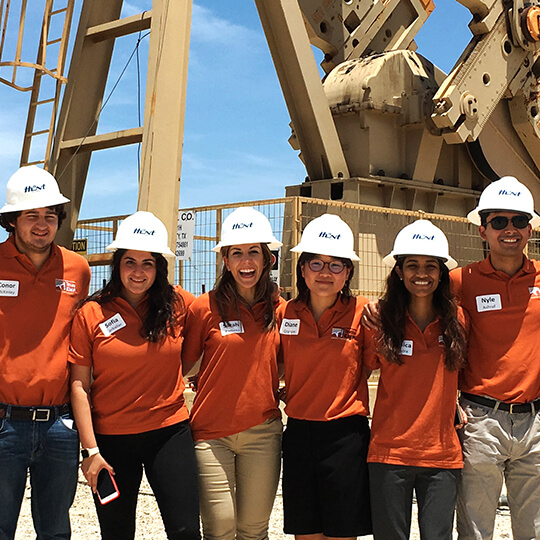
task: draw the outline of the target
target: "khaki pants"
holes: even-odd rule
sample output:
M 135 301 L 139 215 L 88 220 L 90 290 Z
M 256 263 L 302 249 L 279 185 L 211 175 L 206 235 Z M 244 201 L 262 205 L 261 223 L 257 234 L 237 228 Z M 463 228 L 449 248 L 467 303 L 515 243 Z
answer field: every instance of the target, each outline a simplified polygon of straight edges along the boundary
M 199 471 L 200 504 L 204 538 L 208 540 L 263 540 L 268 538 L 268 524 L 279 480 L 281 461 L 281 447 L 282 423 L 279 418 L 267 421 L 237 434 L 217 439 L 195 442 L 195 450 Z
M 471 402 L 462 396 L 461 403 L 468 417 L 468 423 L 460 434 L 464 456 L 464 464 L 461 483 L 458 488 L 457 515 L 458 540 L 486 540 L 492 538 L 497 507 L 504 479 L 506 483 L 514 540 L 530 540 L 540 538 L 540 412 L 511 414 Z

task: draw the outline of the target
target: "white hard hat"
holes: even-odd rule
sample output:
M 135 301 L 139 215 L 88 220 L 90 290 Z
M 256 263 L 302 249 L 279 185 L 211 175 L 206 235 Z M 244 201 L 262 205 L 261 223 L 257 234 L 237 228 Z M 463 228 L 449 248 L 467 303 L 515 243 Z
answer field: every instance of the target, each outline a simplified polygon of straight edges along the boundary
M 114 241 L 105 248 L 109 251 L 115 251 L 119 249 L 133 250 L 157 253 L 167 256 L 175 256 L 168 246 L 168 234 L 165 226 L 153 213 L 145 211 L 139 211 L 125 218 L 118 228 Z
M 540 216 L 534 211 L 534 199 L 529 189 L 514 177 L 506 176 L 498 180 L 493 182 L 486 187 L 481 194 L 478 206 L 466 216 L 474 225 L 481 225 L 480 213 L 494 211 L 509 211 L 527 214 L 531 217 L 531 224 L 533 228 L 540 226 Z
M 275 238 L 269 220 L 265 215 L 251 207 L 242 207 L 235 210 L 227 216 L 222 225 L 221 236 L 221 240 L 213 249 L 214 252 L 220 252 L 220 248 L 235 245 L 262 243 L 266 243 L 270 249 L 277 249 L 283 244 Z
M 26 210 L 53 206 L 70 202 L 68 199 L 61 194 L 57 183 L 54 177 L 48 172 L 34 165 L 19 168 L 10 178 L 7 183 L 6 196 L 6 204 L 0 209 L 0 213 L 16 212 Z
M 450 255 L 448 241 L 444 233 L 430 221 L 419 219 L 400 230 L 395 239 L 393 249 L 390 254 L 383 258 L 383 262 L 389 266 L 394 266 L 398 256 L 419 255 L 441 258 L 450 270 L 457 267 L 457 263 Z
M 316 254 L 348 259 L 357 261 L 360 260 L 354 251 L 354 239 L 352 229 L 339 216 L 331 214 L 324 214 L 309 222 L 303 231 L 300 243 L 291 249 L 292 252 L 307 252 Z

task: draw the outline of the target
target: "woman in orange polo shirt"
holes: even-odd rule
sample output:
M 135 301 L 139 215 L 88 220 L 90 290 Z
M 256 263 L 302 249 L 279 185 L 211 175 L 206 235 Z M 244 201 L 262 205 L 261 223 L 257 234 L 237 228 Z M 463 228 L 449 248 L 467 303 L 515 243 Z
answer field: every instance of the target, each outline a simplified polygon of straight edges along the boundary
M 195 540 L 200 539 L 197 470 L 187 412 L 183 396 L 184 386 L 180 359 L 186 309 L 194 296 L 179 288 L 175 289 L 167 281 L 167 262 L 164 256 L 174 256 L 167 244 L 167 231 L 162 222 L 149 212 L 138 212 L 121 222 L 114 242 L 107 249 L 114 250 L 111 279 L 102 290 L 90 297 L 77 313 L 73 322 L 70 349 L 72 405 L 83 451 L 82 471 L 95 494 L 98 475 L 104 468 L 113 474 L 120 493 L 119 497 L 102 505 L 94 495 L 103 540 L 133 539 L 135 535 L 135 518 L 137 499 L 143 468 L 157 500 L 168 539 Z
M 458 371 L 463 364 L 466 351 L 465 323 L 464 314 L 450 293 L 449 270 L 458 265 L 448 252 L 448 242 L 443 232 L 427 220 L 418 220 L 401 230 L 395 240 L 394 249 L 383 261 L 393 267 L 387 281 L 386 290 L 380 302 L 380 329 L 375 338 L 375 355 L 365 361 L 371 369 L 380 369 L 380 378 L 373 416 L 370 448 L 368 457 L 374 537 L 379 540 L 403 540 L 409 537 L 410 531 L 413 490 L 417 498 L 420 535 L 422 539 L 451 540 L 457 484 L 462 466 L 462 453 L 455 425 Z
M 326 538 L 353 538 L 371 533 L 368 474 L 366 461 L 369 439 L 367 377 L 363 366 L 364 332 L 360 322 L 366 298 L 351 296 L 350 285 L 354 270 L 353 262 L 359 260 L 354 251 L 353 232 L 337 215 L 325 214 L 313 220 L 305 227 L 300 244 L 290 251 L 301 253 L 297 266 L 298 297 L 279 308 L 281 351 L 285 372 L 287 426 L 283 438 L 283 473 L 284 531 L 300 540 L 320 540 Z
M 274 238 L 268 218 L 252 208 L 240 208 L 231 213 L 223 222 L 221 240 L 214 250 L 221 253 L 225 265 L 213 291 L 197 298 L 188 309 L 182 361 L 186 373 L 202 357 L 197 376 L 197 390 L 191 414 L 191 422 L 198 465 L 202 524 L 204 538 L 227 540 L 241 539 L 262 540 L 268 537 L 268 524 L 279 479 L 282 425 L 276 397 L 278 384 L 277 357 L 279 339 L 274 310 L 280 300 L 270 276 L 273 259 L 270 249 L 282 245 Z

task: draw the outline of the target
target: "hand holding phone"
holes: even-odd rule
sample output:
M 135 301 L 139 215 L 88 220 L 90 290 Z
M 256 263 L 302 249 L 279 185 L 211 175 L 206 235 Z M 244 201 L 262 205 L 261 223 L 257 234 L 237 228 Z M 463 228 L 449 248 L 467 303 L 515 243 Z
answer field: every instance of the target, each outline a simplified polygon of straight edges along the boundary
M 97 495 L 99 500 L 102 505 L 106 504 L 114 500 L 119 497 L 120 493 L 118 489 L 117 485 L 112 474 L 106 469 L 104 468 L 99 471 L 97 482 Z

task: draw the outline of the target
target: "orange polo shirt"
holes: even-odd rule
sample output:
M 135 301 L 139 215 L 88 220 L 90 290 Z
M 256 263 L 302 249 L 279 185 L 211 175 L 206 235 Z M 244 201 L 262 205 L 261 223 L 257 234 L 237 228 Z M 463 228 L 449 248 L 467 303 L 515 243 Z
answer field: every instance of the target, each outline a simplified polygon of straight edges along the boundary
M 523 267 L 512 277 L 493 268 L 489 259 L 451 271 L 452 286 L 462 305 L 471 316 L 468 357 L 468 363 L 460 378 L 460 389 L 465 392 L 489 397 L 509 403 L 523 403 L 540 398 L 540 262 L 524 258 Z
M 69 403 L 69 378 L 68 359 L 69 333 L 76 303 L 87 296 L 90 279 L 90 270 L 86 259 L 75 253 L 52 243 L 50 256 L 39 270 L 34 265 L 27 256 L 16 248 L 13 237 L 0 244 L 0 369 L 0 402 L 24 406 L 48 406 Z
M 94 301 L 84 304 L 75 316 L 71 333 L 70 362 L 92 368 L 93 382 L 91 388 L 92 416 L 95 432 L 101 434 L 128 434 L 141 433 L 172 425 L 187 419 L 189 415 L 183 398 L 184 386 L 181 365 L 181 352 L 186 309 L 194 296 L 178 287 L 177 292 L 184 298 L 185 308 L 178 307 L 178 324 L 175 337 L 169 336 L 160 342 L 152 343 L 141 336 L 140 332 L 147 309 L 147 301 L 142 301 L 135 310 L 124 298 L 118 297 L 108 303 L 101 305 Z
M 268 419 L 280 416 L 276 398 L 278 384 L 277 355 L 279 344 L 279 335 L 277 327 L 270 331 L 264 331 L 265 303 L 256 304 L 251 311 L 244 305 L 239 304 L 239 312 L 232 308 L 228 314 L 230 325 L 226 326 L 221 319 L 214 298 L 214 291 L 200 296 L 189 306 L 182 358 L 185 363 L 195 363 L 203 355 L 198 375 L 197 390 L 191 414 L 191 427 L 195 440 L 206 440 L 219 438 L 238 433 L 262 423 Z
M 354 415 L 369 415 L 369 401 L 367 383 L 363 362 L 364 330 L 360 322 L 363 309 L 368 300 L 360 296 L 346 300 L 338 299 L 334 305 L 326 310 L 317 323 L 307 305 L 299 301 L 291 300 L 279 309 L 281 348 L 280 357 L 284 361 L 285 371 L 286 404 L 285 413 L 295 419 L 318 421 L 326 421 Z
M 454 424 L 458 384 L 458 371 L 450 372 L 444 367 L 444 349 L 439 317 L 422 332 L 413 320 L 407 315 L 402 351 L 404 363 L 400 365 L 389 362 L 374 352 L 365 359 L 369 369 L 381 369 L 376 401 L 373 413 L 368 461 L 396 465 L 455 469 L 463 466 L 460 442 Z

